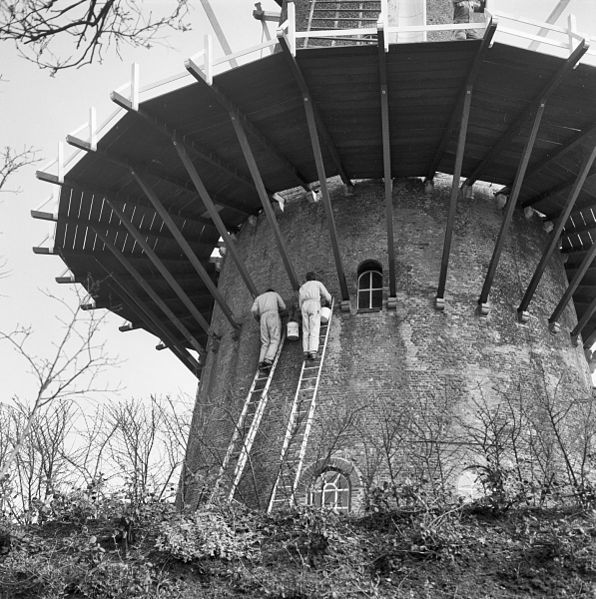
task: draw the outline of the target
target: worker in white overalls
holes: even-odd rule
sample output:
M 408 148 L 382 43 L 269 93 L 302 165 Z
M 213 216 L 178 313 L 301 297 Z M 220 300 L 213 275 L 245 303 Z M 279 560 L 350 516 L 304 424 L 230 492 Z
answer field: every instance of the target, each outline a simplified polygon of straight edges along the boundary
M 299 288 L 299 305 L 301 310 L 302 320 L 303 344 L 304 360 L 308 359 L 313 360 L 317 358 L 319 342 L 321 311 L 321 299 L 331 304 L 331 296 L 326 288 L 322 283 L 318 281 L 314 272 L 308 272 L 306 275 L 306 282 Z
M 280 311 L 285 311 L 286 307 L 284 302 L 280 295 L 271 288 L 256 297 L 252 306 L 251 311 L 256 320 L 260 322 L 260 327 L 261 347 L 259 359 L 259 368 L 264 369 L 270 367 L 273 362 L 279 346 L 281 333 L 281 326 Z

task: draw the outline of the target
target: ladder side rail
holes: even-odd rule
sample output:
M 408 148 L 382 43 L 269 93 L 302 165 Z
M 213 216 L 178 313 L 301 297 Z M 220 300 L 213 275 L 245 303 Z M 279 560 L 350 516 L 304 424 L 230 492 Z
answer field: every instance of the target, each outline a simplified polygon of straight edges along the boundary
M 236 423 L 235 428 L 222 463 L 220 466 L 219 470 L 210 499 L 213 500 L 225 471 L 229 463 L 244 423 L 249 407 L 252 402 L 252 397 L 255 391 L 255 388 L 259 378 L 259 370 L 257 369 L 253 378 L 251 385 L 244 402 L 243 408 Z
M 285 331 L 282 331 L 282 336 L 279 347 L 275 356 L 273 364 L 271 365 L 268 377 L 260 396 L 258 404 L 254 414 L 253 419 L 248 432 L 242 443 L 242 448 L 234 472 L 232 485 L 227 499 L 231 501 L 242 476 L 246 463 L 260 425 L 261 420 L 268 402 L 269 396 L 268 392 L 285 342 Z
M 334 306 L 334 300 L 332 297 L 331 309 L 331 313 L 327 323 L 327 327 L 325 334 L 319 365 L 311 402 L 308 413 L 299 454 L 295 477 L 292 488 L 291 497 L 292 504 L 295 504 L 295 493 L 298 487 L 308 442 L 310 432 L 314 418 L 314 413 L 316 406 L 316 400 L 322 371 L 324 362 Z
M 305 367 L 305 363 L 303 360 L 298 382 L 291 409 L 280 455 L 278 471 L 276 477 L 271 493 L 267 513 L 271 512 L 274 503 L 278 485 L 282 474 L 284 459 L 292 439 L 292 435 L 296 418 L 296 415 L 300 397 L 303 375 Z

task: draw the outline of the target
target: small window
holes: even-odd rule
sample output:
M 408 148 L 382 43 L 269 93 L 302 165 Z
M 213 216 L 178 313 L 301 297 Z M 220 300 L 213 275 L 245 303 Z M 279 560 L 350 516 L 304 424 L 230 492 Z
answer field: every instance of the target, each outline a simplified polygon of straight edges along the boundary
M 358 270 L 358 304 L 357 308 L 359 311 L 374 310 L 378 310 L 382 308 L 383 298 L 383 277 L 381 264 L 373 260 L 369 260 L 362 263 Z
M 340 512 L 350 512 L 351 494 L 350 480 L 346 476 L 336 469 L 327 469 L 318 476 L 311 487 L 308 498 L 309 505 L 322 508 L 331 509 Z

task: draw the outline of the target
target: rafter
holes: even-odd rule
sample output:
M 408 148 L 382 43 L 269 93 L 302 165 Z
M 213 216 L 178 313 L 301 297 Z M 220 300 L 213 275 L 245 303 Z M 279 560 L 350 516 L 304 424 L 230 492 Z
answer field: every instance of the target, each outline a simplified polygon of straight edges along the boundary
M 89 148 L 83 148 L 74 142 L 72 136 L 68 135 L 66 140 L 69 144 L 94 154 L 128 171 L 133 170 L 146 177 L 152 177 L 175 187 L 185 192 L 189 192 L 194 195 L 196 192 L 193 186 L 186 181 L 174 177 L 154 167 L 150 167 L 124 156 L 118 155 L 113 152 L 100 149 L 93 150 Z M 230 201 L 219 198 L 218 203 L 223 207 L 236 212 L 245 217 L 253 212 L 236 205 Z
M 183 139 L 186 146 L 195 156 L 207 162 L 238 183 L 250 189 L 254 192 L 254 186 L 251 180 L 239 171 L 232 165 L 228 163 L 212 152 L 210 152 L 200 149 L 189 139 Z M 112 92 L 111 99 L 117 104 L 139 119 L 146 123 L 150 124 L 153 129 L 163 135 L 169 140 L 177 137 L 176 130 L 172 127 L 159 119 L 140 107 L 135 111 L 126 99 L 116 92 Z
M 596 158 L 596 145 L 591 152 L 586 155 L 577 176 L 570 194 L 568 198 L 563 211 L 559 217 L 554 229 L 550 234 L 550 241 L 543 253 L 540 261 L 536 268 L 528 287 L 517 310 L 519 314 L 527 310 L 529 304 L 542 277 L 548 261 L 559 244 L 559 238 L 566 222 L 573 208 L 590 170 Z
M 202 264 L 195 254 L 190 245 L 167 211 L 162 202 L 146 180 L 133 170 L 132 175 L 164 222 L 184 254 L 188 259 L 210 293 L 221 309 L 224 315 L 234 328 L 240 328 L 230 308 L 222 295 L 213 282 Z
M 542 107 L 545 105 L 551 95 L 558 87 L 567 73 L 574 68 L 574 67 L 589 48 L 589 44 L 583 38 L 576 48 L 564 63 L 554 74 L 542 89 L 513 120 L 507 129 L 493 145 L 485 156 L 473 170 L 463 185 L 470 186 L 480 177 L 486 167 L 494 158 L 498 156 L 519 132 L 525 122 Z
M 522 207 L 533 206 L 547 199 L 560 194 L 563 195 L 573 187 L 575 178 L 571 178 L 553 187 L 546 192 L 537 195 L 523 202 Z M 588 172 L 587 176 L 590 178 L 596 174 L 596 170 L 592 168 L 593 172 Z M 596 197 L 590 194 L 592 197 Z
M 278 32 L 278 40 L 283 50 L 283 52 L 298 87 L 303 97 L 303 101 L 305 105 L 308 103 L 313 113 L 317 128 L 323 138 L 326 147 L 330 154 L 343 183 L 349 187 L 353 185 L 346 172 L 334 142 L 324 122 L 313 103 L 307 84 L 301 69 L 293 55 L 286 37 L 283 32 Z
M 570 335 L 573 341 L 576 342 L 580 334 L 596 312 L 596 297 L 584 311 L 575 328 L 571 331 Z
M 489 48 L 497 27 L 497 23 L 492 18 L 485 30 L 482 42 L 475 55 L 471 68 L 461 89 L 458 94 L 447 125 L 428 168 L 426 178 L 432 180 L 436 172 L 439 163 L 445 151 L 452 132 L 456 127 L 461 118 L 463 109 L 461 108 L 465 100 L 468 93 L 468 89 L 473 88 L 475 82 L 480 72 L 480 68 Z
M 117 260 L 133 278 L 153 302 L 166 316 L 179 331 L 194 349 L 201 355 L 205 350 L 188 329 L 171 310 L 168 306 L 146 282 L 143 277 L 118 249 L 99 231 L 99 228 L 94 228 L 95 233 Z
M 114 205 L 110 204 L 116 214 L 120 219 L 132 237 L 134 238 L 144 251 L 149 260 L 160 273 L 192 315 L 199 326 L 209 335 L 210 330 L 209 323 L 205 320 L 204 316 L 198 311 L 193 303 L 164 264 L 153 250 L 147 243 L 129 219 Z
M 596 125 L 591 125 L 584 131 L 582 131 L 571 139 L 567 144 L 562 146 L 552 153 L 548 153 L 540 160 L 530 165 L 527 174 L 527 179 L 530 179 L 541 171 L 553 166 L 554 164 L 560 157 L 574 149 L 592 136 L 596 134 Z M 508 187 L 504 187 L 497 193 L 508 194 L 510 190 Z
M 210 84 L 206 82 L 203 75 L 192 61 L 186 61 L 185 66 L 188 71 L 196 80 L 201 85 L 210 90 L 220 105 L 230 114 L 234 114 L 241 123 L 248 135 L 255 139 L 273 155 L 280 168 L 284 170 L 294 177 L 298 185 L 302 186 L 305 190 L 309 191 L 309 182 L 306 178 L 272 141 L 259 130 L 254 124 L 227 95 L 221 88 L 217 86 L 214 82 Z

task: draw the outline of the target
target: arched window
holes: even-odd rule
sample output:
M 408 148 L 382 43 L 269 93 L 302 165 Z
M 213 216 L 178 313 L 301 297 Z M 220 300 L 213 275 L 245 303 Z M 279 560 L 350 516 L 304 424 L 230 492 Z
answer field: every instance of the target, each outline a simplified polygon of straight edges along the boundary
M 350 511 L 351 503 L 351 486 L 348 477 L 336 469 L 326 469 L 318 475 L 311 487 L 308 496 L 308 504 L 317 507 L 332 509 L 339 512 L 346 512 Z
M 358 269 L 358 291 L 357 308 L 359 311 L 374 310 L 378 310 L 382 308 L 383 298 L 383 280 L 382 267 L 377 261 L 371 260 L 367 260 L 360 265 Z

